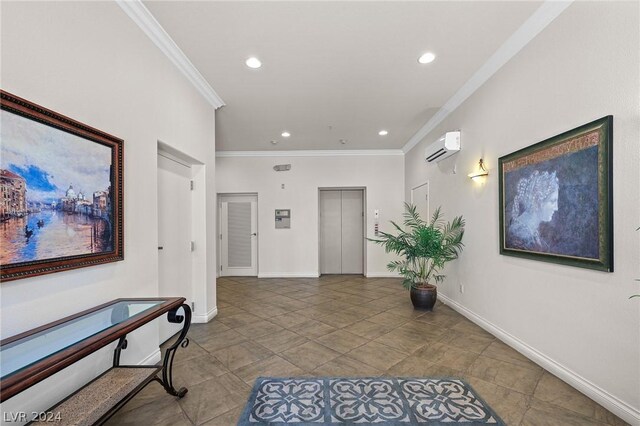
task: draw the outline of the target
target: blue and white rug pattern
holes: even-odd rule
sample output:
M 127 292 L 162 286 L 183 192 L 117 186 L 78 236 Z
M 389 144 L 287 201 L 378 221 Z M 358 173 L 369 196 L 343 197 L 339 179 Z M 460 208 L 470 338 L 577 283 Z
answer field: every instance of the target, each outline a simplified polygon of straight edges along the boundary
M 426 424 L 433 425 L 449 425 L 459 423 L 467 425 L 505 425 L 493 411 L 472 389 L 468 384 L 458 378 L 398 378 L 368 377 L 364 378 L 258 378 L 238 425 L 289 425 L 293 426 L 312 425 L 333 425 L 348 424 L 385 426 Z

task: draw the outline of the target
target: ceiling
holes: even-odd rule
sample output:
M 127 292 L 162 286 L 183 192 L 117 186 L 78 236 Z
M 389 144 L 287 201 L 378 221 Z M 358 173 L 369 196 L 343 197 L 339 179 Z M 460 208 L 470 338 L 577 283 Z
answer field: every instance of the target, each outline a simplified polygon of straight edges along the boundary
M 208 2 L 146 1 L 145 5 L 227 105 L 216 111 L 216 148 L 221 151 L 400 149 L 521 25 L 540 6 L 542 2 L 317 2 L 313 1 L 277 2 L 212 1 Z M 420 65 L 416 59 L 427 50 L 436 54 L 435 62 Z M 260 69 L 249 69 L 244 62 L 250 56 L 257 56 L 263 64 Z M 388 130 L 388 136 L 378 136 L 378 130 Z M 292 134 L 288 139 L 280 135 L 285 130 Z

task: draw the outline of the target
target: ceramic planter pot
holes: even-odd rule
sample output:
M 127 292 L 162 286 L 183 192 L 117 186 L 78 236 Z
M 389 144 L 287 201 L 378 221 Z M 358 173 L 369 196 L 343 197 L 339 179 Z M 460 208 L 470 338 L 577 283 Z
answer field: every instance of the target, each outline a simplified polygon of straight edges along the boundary
M 437 287 L 433 285 L 428 284 L 423 286 L 415 288 L 416 287 L 412 287 L 410 291 L 410 295 L 412 303 L 415 309 L 432 311 L 437 299 Z

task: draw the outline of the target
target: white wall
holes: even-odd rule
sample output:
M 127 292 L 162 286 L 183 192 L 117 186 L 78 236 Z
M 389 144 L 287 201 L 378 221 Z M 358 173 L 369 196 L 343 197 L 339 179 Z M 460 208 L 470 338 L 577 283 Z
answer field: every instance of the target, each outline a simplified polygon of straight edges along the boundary
M 33 3 L 3 2 L 1 42 L 2 57 L 1 86 L 5 90 L 124 139 L 124 221 L 125 261 L 5 283 L 1 287 L 1 333 L 6 337 L 119 297 L 154 296 L 158 295 L 157 219 L 157 144 L 159 140 L 204 163 L 207 185 L 214 189 L 214 110 L 114 2 L 43 2 Z M 104 350 L 4 403 L 2 410 L 43 410 L 109 366 L 112 352 Z M 157 325 L 151 323 L 129 338 L 129 348 L 123 352 L 123 362 L 132 363 L 159 358 Z M 207 215 L 208 235 L 202 234 L 200 247 L 215 260 L 215 249 L 206 247 L 215 239 L 215 210 Z M 215 304 L 215 267 L 208 271 L 207 302 Z M 215 192 L 212 188 L 207 195 L 208 202 L 215 207 Z
M 404 195 L 404 161 L 402 155 L 360 156 L 304 157 L 218 157 L 216 163 L 216 184 L 218 193 L 242 193 L 250 192 L 258 194 L 259 276 L 318 276 L 319 271 L 318 206 L 318 188 L 333 187 L 366 187 L 366 235 L 373 238 L 374 210 L 380 210 L 380 231 L 390 231 L 388 220 L 401 220 Z M 367 242 L 366 272 L 367 276 L 390 276 L 385 266 L 391 258 L 381 247 Z M 291 209 L 291 229 L 275 229 L 274 209 Z M 274 172 L 273 165 L 291 163 L 291 172 Z M 285 184 L 285 189 L 281 189 L 281 184 Z
M 406 155 L 406 198 L 412 186 L 428 178 L 431 184 L 432 206 L 442 204 L 449 215 L 462 214 L 467 219 L 466 247 L 460 259 L 452 263 L 441 292 L 468 314 L 511 335 L 519 348 L 609 408 L 630 422 L 640 425 L 640 301 L 627 298 L 638 291 L 640 249 L 638 228 L 640 203 L 639 168 L 640 115 L 639 6 L 638 2 L 618 3 L 575 2 L 424 140 L 430 142 L 447 130 L 461 129 L 463 151 L 445 162 L 458 162 L 458 175 L 444 174 L 437 167 L 424 165 L 423 154 L 426 142 L 422 142 Z M 607 273 L 499 255 L 497 158 L 608 114 L 614 115 L 614 234 L 615 273 Z M 484 185 L 475 184 L 465 176 L 472 171 L 480 157 L 484 158 L 491 173 Z M 462 295 L 457 288 L 460 282 L 466 286 Z

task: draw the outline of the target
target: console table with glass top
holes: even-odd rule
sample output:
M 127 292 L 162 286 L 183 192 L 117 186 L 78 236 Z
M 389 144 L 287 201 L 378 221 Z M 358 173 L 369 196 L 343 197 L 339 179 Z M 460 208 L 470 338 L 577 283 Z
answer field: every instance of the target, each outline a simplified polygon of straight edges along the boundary
M 111 368 L 54 407 L 32 419 L 25 420 L 56 421 L 67 424 L 102 424 L 151 381 L 158 381 L 169 394 L 182 398 L 187 392 L 186 388 L 175 389 L 173 385 L 172 366 L 176 350 L 189 344 L 187 335 L 191 322 L 191 309 L 185 302 L 185 298 L 136 298 L 132 299 L 118 299 L 40 327 L 0 341 L 0 403 L 47 378 L 68 366 L 117 340 Z M 176 340 L 165 350 L 163 365 L 143 366 L 120 366 L 121 351 L 127 348 L 127 334 L 163 315 L 167 313 L 167 320 L 172 323 L 184 323 Z

